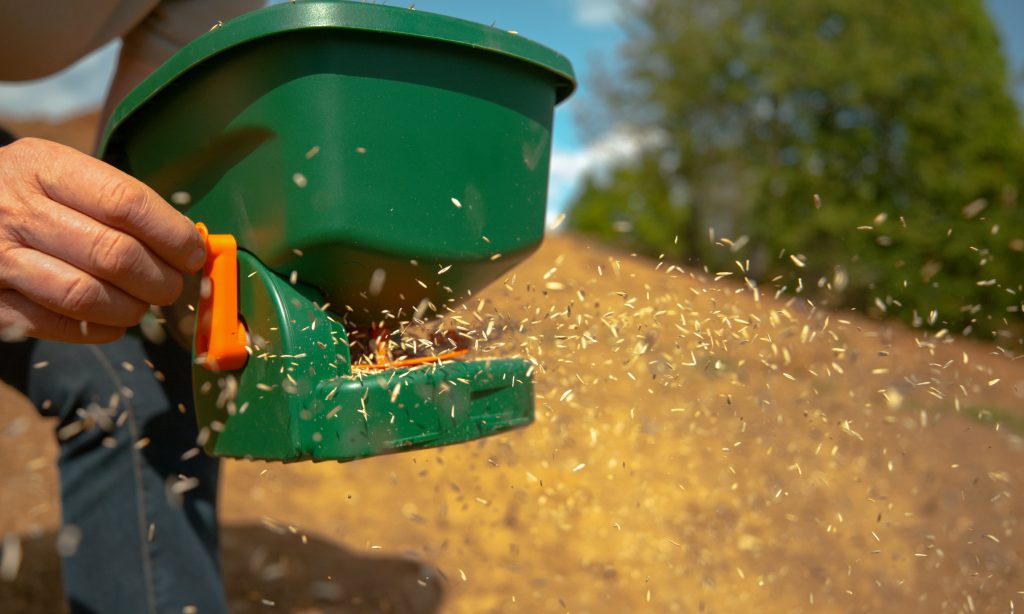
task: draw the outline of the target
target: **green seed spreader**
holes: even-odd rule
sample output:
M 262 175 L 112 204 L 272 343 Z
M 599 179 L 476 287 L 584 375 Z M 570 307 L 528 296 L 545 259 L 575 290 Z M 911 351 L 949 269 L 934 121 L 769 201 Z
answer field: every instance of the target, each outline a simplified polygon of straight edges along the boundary
M 532 253 L 542 241 L 554 106 L 574 91 L 573 67 L 562 55 L 504 30 L 414 10 L 355 2 L 323 1 L 284 4 L 262 9 L 216 27 L 181 50 L 126 97 L 114 113 L 104 135 L 102 158 L 147 183 L 197 223 L 207 238 L 208 258 L 199 288 L 188 301 L 196 306 L 192 384 L 206 451 L 221 456 L 273 460 L 349 460 L 386 453 L 463 442 L 528 424 L 533 420 L 532 368 L 520 359 L 465 360 L 466 348 L 448 338 L 417 354 L 396 346 L 392 337 L 404 322 L 419 322 L 455 307 Z

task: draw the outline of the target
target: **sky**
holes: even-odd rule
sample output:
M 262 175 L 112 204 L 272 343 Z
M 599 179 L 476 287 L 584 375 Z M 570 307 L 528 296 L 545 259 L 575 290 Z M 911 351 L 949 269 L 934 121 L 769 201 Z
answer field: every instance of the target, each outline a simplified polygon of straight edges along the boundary
M 521 35 L 551 47 L 569 58 L 575 68 L 581 87 L 574 96 L 556 110 L 548 211 L 553 215 L 564 210 L 571 200 L 582 177 L 587 173 L 633 155 L 638 146 L 609 126 L 605 133 L 583 136 L 578 128 L 575 116 L 579 107 L 594 102 L 590 81 L 596 63 L 613 57 L 624 36 L 618 24 L 618 0 L 415 0 L 416 9 L 445 14 L 516 31 Z M 61 118 L 100 106 L 111 77 L 118 44 L 113 43 L 88 56 L 70 68 L 49 78 L 25 84 L 0 84 L 0 116 Z M 985 0 L 1003 39 L 1004 49 L 1017 75 L 1024 75 L 1024 0 Z M 1024 85 L 1019 82 L 1016 91 L 1019 100 L 1024 102 Z M 391 0 L 390 4 L 406 6 L 413 0 Z

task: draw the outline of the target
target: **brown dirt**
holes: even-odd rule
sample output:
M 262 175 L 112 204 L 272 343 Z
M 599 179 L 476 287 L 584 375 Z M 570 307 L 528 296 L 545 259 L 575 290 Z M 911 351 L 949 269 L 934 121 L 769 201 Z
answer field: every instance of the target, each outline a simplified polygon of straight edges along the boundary
M 477 443 L 336 465 L 227 462 L 220 508 L 228 539 L 225 555 L 228 589 L 239 612 L 270 599 L 286 612 L 351 611 L 352 598 L 370 610 L 395 602 L 398 611 L 432 611 L 437 587 L 416 584 L 416 559 L 440 570 L 445 612 L 812 611 L 1006 611 L 1024 600 L 1022 480 L 1024 360 L 1014 360 L 994 346 L 936 336 L 847 314 L 812 310 L 803 299 L 753 292 L 734 278 L 712 279 L 562 237 L 554 237 L 510 279 L 487 290 L 484 312 L 512 325 L 495 350 L 537 360 L 537 424 Z M 18 533 L 30 544 L 46 544 L 59 523 L 51 427 L 8 390 L 0 399 L 0 534 Z M 53 548 L 32 546 L 13 594 L 50 596 L 35 612 L 50 611 L 58 567 Z M 350 578 L 344 592 L 323 594 L 325 576 Z M 12 603 L 11 586 L 0 584 L 0 599 Z M 253 561 L 253 548 L 276 554 Z M 475 302 L 461 317 L 472 322 Z

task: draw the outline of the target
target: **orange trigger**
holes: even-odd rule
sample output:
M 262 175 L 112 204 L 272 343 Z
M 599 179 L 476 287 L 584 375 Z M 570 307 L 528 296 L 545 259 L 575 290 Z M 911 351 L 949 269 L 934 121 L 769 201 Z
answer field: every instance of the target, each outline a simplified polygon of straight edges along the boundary
M 237 242 L 231 234 L 211 235 L 203 222 L 195 224 L 205 242 L 206 256 L 202 274 L 195 346 L 196 357 L 205 358 L 202 364 L 208 370 L 217 372 L 241 369 L 248 361 L 248 352 L 246 348 L 247 332 L 243 322 L 239 319 Z

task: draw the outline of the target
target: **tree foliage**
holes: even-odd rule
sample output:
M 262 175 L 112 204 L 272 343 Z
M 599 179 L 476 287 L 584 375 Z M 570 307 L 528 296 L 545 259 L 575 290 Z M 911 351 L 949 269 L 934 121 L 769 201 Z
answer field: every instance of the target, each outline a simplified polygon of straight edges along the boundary
M 699 262 L 716 271 L 748 259 L 751 275 L 762 282 L 799 284 L 820 301 L 895 315 L 921 325 L 935 309 L 934 325 L 988 335 L 1020 327 L 1024 287 L 1024 212 L 1017 191 L 1024 182 L 1024 132 L 1009 89 L 998 37 L 980 0 L 907 0 L 881 3 L 858 0 L 640 0 L 628 5 L 628 41 L 622 49 L 623 73 L 617 85 L 601 88 L 604 108 L 636 132 L 656 136 L 639 160 L 586 181 L 570 214 L 570 226 L 652 254 Z

